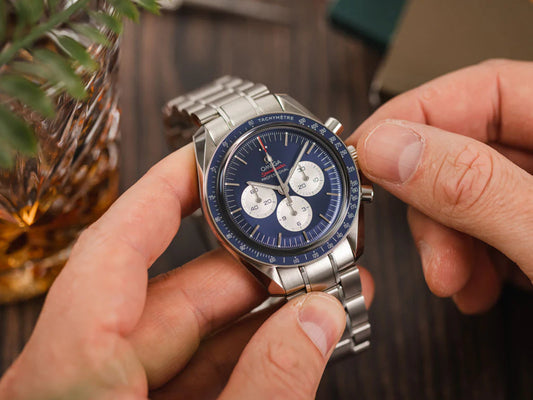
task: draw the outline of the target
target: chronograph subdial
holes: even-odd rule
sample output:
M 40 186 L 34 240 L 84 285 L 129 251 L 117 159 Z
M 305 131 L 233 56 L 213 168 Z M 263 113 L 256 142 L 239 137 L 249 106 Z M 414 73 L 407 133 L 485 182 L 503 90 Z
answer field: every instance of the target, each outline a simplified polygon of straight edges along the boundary
M 294 192 L 301 196 L 308 197 L 314 196 L 321 191 L 324 185 L 324 174 L 318 165 L 310 161 L 301 161 L 298 166 L 295 172 L 292 176 L 289 182 L 290 186 Z
M 311 206 L 304 198 L 297 196 L 291 196 L 291 202 L 287 199 L 282 200 L 279 205 L 277 211 L 277 218 L 280 225 L 287 230 L 293 232 L 300 232 L 307 228 L 310 224 L 313 218 L 313 212 Z
M 244 211 L 250 216 L 257 219 L 261 219 L 269 217 L 275 210 L 277 205 L 277 197 L 275 193 L 272 189 L 251 185 L 248 185 L 241 195 L 241 204 Z

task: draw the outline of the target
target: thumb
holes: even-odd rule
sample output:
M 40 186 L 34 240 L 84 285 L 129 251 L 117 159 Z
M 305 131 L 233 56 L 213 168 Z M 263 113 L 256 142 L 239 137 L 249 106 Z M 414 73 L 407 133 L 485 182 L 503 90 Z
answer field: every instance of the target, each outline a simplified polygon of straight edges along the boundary
M 279 310 L 266 321 L 253 337 L 245 349 L 230 378 L 228 384 L 219 399 L 314 399 L 325 366 L 346 325 L 344 307 L 333 297 L 320 292 L 297 297 Z
M 362 136 L 358 143 L 358 152 L 361 168 L 367 176 L 401 199 L 442 224 L 473 236 L 498 249 L 519 265 L 529 278 L 533 280 L 533 259 L 531 255 L 533 222 L 533 177 L 489 146 L 468 137 L 444 131 L 434 127 L 405 121 L 387 120 Z

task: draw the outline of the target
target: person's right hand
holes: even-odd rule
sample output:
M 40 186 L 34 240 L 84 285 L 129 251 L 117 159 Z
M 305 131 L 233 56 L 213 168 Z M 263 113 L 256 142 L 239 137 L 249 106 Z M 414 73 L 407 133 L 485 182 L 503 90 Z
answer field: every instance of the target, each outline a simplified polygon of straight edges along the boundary
M 431 290 L 439 296 L 452 297 L 460 310 L 466 313 L 475 313 L 487 310 L 498 299 L 503 279 L 508 278 L 530 288 L 533 277 L 533 121 L 533 63 L 501 60 L 487 62 L 449 74 L 395 98 L 383 106 L 355 131 L 348 141 L 357 144 L 360 165 L 365 175 L 410 205 L 408 216 L 411 229 L 421 256 L 425 278 Z

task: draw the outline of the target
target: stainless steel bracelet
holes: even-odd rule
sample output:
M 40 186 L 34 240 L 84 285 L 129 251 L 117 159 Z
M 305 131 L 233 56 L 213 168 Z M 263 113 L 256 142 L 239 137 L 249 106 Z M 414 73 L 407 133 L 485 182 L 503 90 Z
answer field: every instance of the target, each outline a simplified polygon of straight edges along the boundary
M 193 135 L 200 126 L 205 126 L 212 140 L 213 144 L 217 145 L 229 132 L 247 119 L 264 114 L 284 111 L 282 104 L 275 95 L 271 94 L 266 86 L 262 84 L 257 84 L 234 77 L 224 76 L 207 85 L 189 93 L 169 101 L 163 109 L 164 121 L 171 144 L 175 149 L 190 142 Z
M 163 109 L 164 119 L 171 143 L 176 148 L 188 143 L 199 126 L 204 126 L 214 145 L 218 145 L 227 134 L 241 123 L 251 118 L 264 114 L 284 111 L 283 103 L 262 84 L 257 84 L 234 77 L 225 76 L 197 90 L 169 101 Z M 289 299 L 313 291 L 323 291 L 336 297 L 343 305 L 347 315 L 346 328 L 331 358 L 338 358 L 350 354 L 357 353 L 369 347 L 370 343 L 370 326 L 363 296 L 359 271 L 356 265 L 355 253 L 348 240 L 344 240 L 331 253 L 312 263 L 297 267 L 279 267 L 278 271 Z
M 287 299 L 291 299 L 305 293 L 316 291 L 322 291 L 334 296 L 343 304 L 346 312 L 346 327 L 340 340 L 332 356 L 333 360 L 347 355 L 357 353 L 369 347 L 371 330 L 362 290 L 361 279 L 352 248 L 348 240 L 344 240 L 328 255 L 310 264 L 298 267 L 299 275 L 282 268 L 279 269 L 280 279 L 297 290 L 293 292 L 288 291 Z M 301 275 L 301 282 L 297 281 Z

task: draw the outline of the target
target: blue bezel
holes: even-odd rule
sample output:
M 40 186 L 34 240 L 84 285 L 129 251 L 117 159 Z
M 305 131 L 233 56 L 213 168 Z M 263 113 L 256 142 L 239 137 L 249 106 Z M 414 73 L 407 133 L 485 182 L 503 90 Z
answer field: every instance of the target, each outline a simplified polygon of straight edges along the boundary
M 310 118 L 295 114 L 285 113 L 276 113 L 259 116 L 249 120 L 242 124 L 227 135 L 217 148 L 206 171 L 204 179 L 205 191 L 205 199 L 211 220 L 221 236 L 227 241 L 236 252 L 242 256 L 253 259 L 262 263 L 283 266 L 303 265 L 311 262 L 332 251 L 333 248 L 347 236 L 356 218 L 360 200 L 360 181 L 356 166 L 346 146 L 340 138 L 320 123 Z M 218 194 L 219 175 L 234 144 L 244 135 L 253 130 L 279 124 L 291 125 L 308 130 L 321 137 L 336 151 L 339 157 L 345 164 L 341 166 L 349 180 L 349 185 L 347 189 L 347 203 L 336 232 L 318 245 L 310 249 L 305 249 L 300 253 L 292 255 L 273 255 L 266 250 L 251 246 L 243 241 L 240 236 L 234 233 L 228 225 L 227 212 L 221 209 L 224 205 Z

